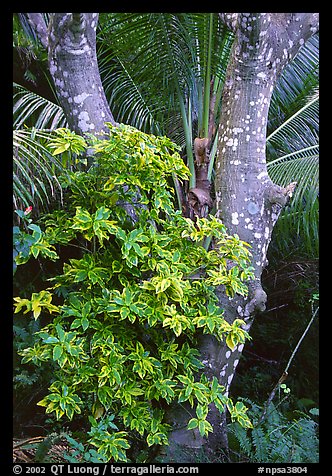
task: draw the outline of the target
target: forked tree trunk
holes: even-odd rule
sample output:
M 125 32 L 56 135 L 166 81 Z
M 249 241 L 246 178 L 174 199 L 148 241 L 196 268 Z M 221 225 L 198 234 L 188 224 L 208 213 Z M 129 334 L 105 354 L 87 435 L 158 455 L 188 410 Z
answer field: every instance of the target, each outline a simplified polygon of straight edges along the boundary
M 295 187 L 293 182 L 283 189 L 272 182 L 268 176 L 265 153 L 268 112 L 273 89 L 278 76 L 304 43 L 318 28 L 318 13 L 228 13 L 219 15 L 228 27 L 234 31 L 235 37 L 223 92 L 216 171 L 215 187 L 217 215 L 226 226 L 230 234 L 236 233 L 240 238 L 250 244 L 255 278 L 249 285 L 249 294 L 247 299 L 239 297 L 229 301 L 221 287 L 218 291 L 220 305 L 225 311 L 224 316 L 231 324 L 237 317 L 245 320 L 245 330 L 249 330 L 256 315 L 265 309 L 266 295 L 261 285 L 261 274 L 267 263 L 267 251 L 274 226 L 282 209 L 290 198 Z M 72 129 L 79 133 L 104 131 L 104 121 L 115 123 L 103 91 L 98 70 L 95 45 L 95 36 L 98 13 L 54 13 L 48 34 L 39 14 L 27 14 L 43 42 L 48 45 L 50 69 L 60 101 Z M 167 455 L 168 461 L 185 462 L 195 461 L 197 449 L 204 446 L 213 451 L 219 446 L 227 447 L 227 435 L 224 414 L 222 415 L 212 407 L 208 418 L 215 430 L 207 439 L 201 438 L 197 431 L 186 431 L 187 422 L 194 414 L 190 415 L 190 409 L 176 406 L 171 409 L 169 417 L 177 426 L 171 435 Z M 216 376 L 228 394 L 243 348 L 242 343 L 232 351 L 225 345 L 208 336 L 203 336 L 200 345 L 201 356 L 208 376 Z M 197 214 L 210 207 L 209 197 L 194 190 L 191 208 Z M 204 177 L 200 177 L 202 183 L 198 190 L 205 187 Z

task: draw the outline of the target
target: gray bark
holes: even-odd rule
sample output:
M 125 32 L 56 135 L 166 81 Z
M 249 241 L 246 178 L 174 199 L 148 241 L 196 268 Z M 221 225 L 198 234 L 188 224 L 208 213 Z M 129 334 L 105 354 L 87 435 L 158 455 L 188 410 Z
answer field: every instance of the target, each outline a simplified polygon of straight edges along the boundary
M 228 19 L 236 34 L 223 92 L 223 100 L 219 133 L 219 138 L 215 185 L 217 214 L 227 228 L 230 235 L 236 233 L 240 238 L 250 244 L 252 256 L 251 263 L 254 269 L 255 279 L 249 283 L 249 292 L 247 300 L 239 296 L 232 300 L 228 299 L 222 289 L 218 291 L 220 306 L 224 309 L 227 321 L 231 323 L 237 318 L 242 318 L 246 322 L 245 329 L 249 332 L 256 315 L 265 310 L 267 296 L 261 284 L 262 271 L 267 265 L 267 252 L 273 229 L 282 209 L 291 197 L 297 183 L 292 183 L 283 188 L 273 183 L 268 176 L 265 156 L 267 119 L 271 96 L 278 76 L 304 43 L 318 29 L 318 14 L 288 14 L 240 13 Z M 214 339 L 205 337 L 201 347 L 204 360 L 211 366 L 228 393 L 244 347 L 242 343 L 232 351 L 224 344 L 220 344 Z M 226 441 L 225 419 L 213 412 L 211 418 L 220 424 L 219 430 L 221 440 Z
M 42 44 L 48 46 L 49 68 L 59 101 L 63 109 L 71 129 L 79 134 L 91 133 L 95 134 L 107 130 L 105 122 L 116 124 L 106 99 L 99 72 L 96 53 L 96 30 L 98 19 L 98 13 L 51 13 L 50 22 L 46 30 L 42 15 L 28 13 L 28 20 L 33 24 Z
M 216 170 L 215 186 L 217 215 L 226 226 L 230 234 L 236 233 L 240 238 L 250 244 L 255 278 L 249 284 L 248 298 L 238 296 L 231 300 L 225 294 L 221 287 L 218 291 L 219 302 L 227 322 L 233 323 L 235 319 L 242 318 L 245 322 L 245 330 L 249 332 L 256 315 L 265 310 L 267 296 L 261 284 L 261 274 L 267 263 L 267 252 L 273 229 L 282 209 L 291 197 L 296 185 L 292 183 L 283 188 L 273 183 L 268 176 L 265 153 L 268 112 L 272 93 L 278 76 L 308 38 L 318 30 L 318 14 L 304 13 L 236 13 L 219 15 L 235 33 L 235 39 L 228 68 L 223 92 Z M 203 335 L 200 346 L 201 358 L 205 365 L 205 373 L 211 377 L 216 376 L 228 396 L 233 378 L 243 350 L 244 345 L 240 344 L 232 351 L 223 343 L 218 342 L 214 337 Z M 189 418 L 185 412 L 178 411 L 176 415 L 179 428 L 173 433 L 168 455 L 172 455 L 173 447 L 192 447 L 191 456 L 195 462 L 195 448 L 199 443 L 211 452 L 223 446 L 227 451 L 226 413 L 221 414 L 214 406 L 210 411 L 208 419 L 214 428 L 214 433 L 204 440 L 193 434 L 186 439 L 183 432 Z M 185 461 L 189 461 L 188 456 L 188 449 L 184 449 Z
M 215 185 L 217 213 L 231 234 L 237 233 L 240 238 L 250 244 L 255 278 L 249 285 L 249 299 L 238 298 L 231 301 L 220 291 L 220 300 L 222 307 L 226 309 L 227 319 L 242 318 L 247 321 L 248 331 L 255 315 L 265 309 L 266 295 L 261 285 L 261 274 L 267 263 L 267 252 L 274 226 L 282 209 L 291 197 L 296 184 L 292 183 L 283 188 L 273 183 L 268 176 L 265 153 L 267 120 L 270 102 L 275 83 L 282 70 L 295 55 L 301 46 L 318 28 L 318 14 L 240 13 L 237 17 L 236 36 L 228 69 L 223 94 L 223 101 L 219 131 L 219 138 Z M 228 389 L 233 373 L 227 367 L 235 369 L 242 348 L 233 353 L 233 365 L 226 357 L 222 360 L 221 381 Z

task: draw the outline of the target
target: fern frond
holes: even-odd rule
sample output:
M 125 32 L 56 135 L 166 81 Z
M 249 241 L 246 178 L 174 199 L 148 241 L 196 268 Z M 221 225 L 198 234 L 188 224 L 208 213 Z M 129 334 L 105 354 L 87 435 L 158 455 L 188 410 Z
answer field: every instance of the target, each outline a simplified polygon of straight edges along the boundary
M 254 449 L 254 457 L 255 461 L 260 462 L 268 462 L 270 457 L 270 446 L 269 441 L 266 434 L 261 427 L 257 427 L 252 430 L 252 438 Z
M 239 445 L 241 451 L 250 459 L 252 459 L 253 455 L 253 447 L 252 442 L 248 435 L 248 429 L 244 428 L 237 422 L 236 422 L 231 426 L 230 430 L 233 435 L 236 439 Z

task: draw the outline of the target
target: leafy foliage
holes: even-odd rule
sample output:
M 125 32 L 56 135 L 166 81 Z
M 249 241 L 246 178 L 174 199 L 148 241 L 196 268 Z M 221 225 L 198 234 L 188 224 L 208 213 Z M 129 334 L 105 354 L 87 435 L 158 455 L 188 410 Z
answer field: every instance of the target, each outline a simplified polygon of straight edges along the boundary
M 215 378 L 209 381 L 202 371 L 203 367 L 196 349 L 198 336 L 201 332 L 214 335 L 231 348 L 248 338 L 240 319 L 231 325 L 225 321 L 218 306 L 214 288 L 221 285 L 228 296 L 248 293 L 244 282 L 252 277 L 248 247 L 235 236 L 227 235 L 224 225 L 214 217 L 198 219 L 196 224 L 174 209 L 171 182 L 172 174 L 176 173 L 180 180 L 188 179 L 188 172 L 173 143 L 167 138 L 147 135 L 131 127 L 122 125 L 116 128 L 110 127 L 109 140 L 101 140 L 92 136 L 84 141 L 75 138 L 81 152 L 93 148 L 95 164 L 85 172 L 72 172 L 66 177 L 67 208 L 44 216 L 39 223 L 43 241 L 51 247 L 81 247 L 80 259 L 70 258 L 63 266 L 63 272 L 50 278 L 51 287 L 32 294 L 31 298 L 15 298 L 16 313 L 32 313 L 35 319 L 47 319 L 47 324 L 35 334 L 35 344 L 20 351 L 22 362 L 39 365 L 49 361 L 56 369 L 47 395 L 38 403 L 58 419 L 65 417 L 71 421 L 76 414 L 88 415 L 91 426 L 89 442 L 106 461 L 128 461 L 127 451 L 136 434 L 149 446 L 167 444 L 169 426 L 164 421 L 164 407 L 173 402 L 187 402 L 196 409 L 197 418 L 189 421 L 188 430 L 197 428 L 203 437 L 213 430 L 207 420 L 208 406 L 213 402 L 221 412 L 227 406 L 233 419 L 247 427 L 251 426 L 244 405 L 233 404 Z M 73 143 L 74 134 L 60 130 L 56 141 L 51 144 L 56 153 L 69 150 L 65 143 Z M 205 236 L 211 236 L 220 244 L 219 248 L 208 251 L 201 245 Z
M 255 423 L 259 418 L 262 411 L 260 406 L 247 399 L 245 400 L 250 406 L 248 412 L 253 423 L 253 429 L 247 429 L 236 422 L 229 425 L 229 432 L 231 445 L 234 450 L 240 451 L 242 455 L 248 458 L 250 462 L 271 463 L 317 463 L 319 451 L 318 442 L 318 425 L 315 420 L 306 414 L 299 412 L 299 417 L 288 420 L 286 416 L 271 403 L 268 411 L 267 418 L 257 425 Z M 316 415 L 316 409 L 313 409 L 312 415 Z
M 295 58 L 285 69 L 276 85 L 272 98 L 269 113 L 267 142 L 266 149 L 268 171 L 272 180 L 280 185 L 285 186 L 293 181 L 297 181 L 297 187 L 290 203 L 283 211 L 276 225 L 275 234 L 278 238 L 275 243 L 282 253 L 289 248 L 289 244 L 296 240 L 298 246 L 303 248 L 310 256 L 318 256 L 319 190 L 319 133 L 319 36 L 315 35 L 303 45 Z
M 43 237 L 43 233 L 38 225 L 34 224 L 29 216 L 32 210 L 32 207 L 28 207 L 25 211 L 21 210 L 15 210 L 16 214 L 21 218 L 22 227 L 16 226 L 13 227 L 13 273 L 15 274 L 18 265 L 26 263 L 32 255 L 35 259 L 40 255 L 55 260 L 59 258 L 55 251 L 54 246 L 45 241 Z M 26 232 L 32 229 L 32 234 Z

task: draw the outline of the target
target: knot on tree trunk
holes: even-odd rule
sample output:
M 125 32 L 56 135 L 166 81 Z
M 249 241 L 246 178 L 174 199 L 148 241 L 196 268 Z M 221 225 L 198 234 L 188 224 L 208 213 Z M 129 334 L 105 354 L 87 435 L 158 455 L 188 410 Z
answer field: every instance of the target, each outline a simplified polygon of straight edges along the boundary
M 286 186 L 287 187 L 282 187 L 278 185 L 274 184 L 270 187 L 268 189 L 267 194 L 267 198 L 268 202 L 272 205 L 279 205 L 281 208 L 285 206 L 288 202 L 292 196 L 294 192 L 297 185 L 297 182 L 293 182 Z
M 262 287 L 260 282 L 253 287 L 249 286 L 249 301 L 244 308 L 243 317 L 247 318 L 257 313 L 262 312 L 266 309 L 267 294 Z

